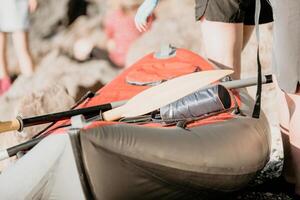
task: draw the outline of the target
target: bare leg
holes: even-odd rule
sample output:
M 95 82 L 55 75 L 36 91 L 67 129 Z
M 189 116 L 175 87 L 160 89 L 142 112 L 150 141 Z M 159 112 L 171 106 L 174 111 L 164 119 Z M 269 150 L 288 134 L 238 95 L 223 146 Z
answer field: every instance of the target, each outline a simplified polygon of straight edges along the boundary
M 279 103 L 279 113 L 280 125 L 282 136 L 284 151 L 284 159 L 283 176 L 287 182 L 296 184 L 295 191 L 300 196 L 300 122 L 300 86 L 298 86 L 297 94 L 292 94 L 284 92 L 278 88 L 277 91 Z
M 3 77 L 8 77 L 9 74 L 8 73 L 7 61 L 6 54 L 6 33 L 0 32 L 0 79 L 5 78 Z
M 13 35 L 13 41 L 16 53 L 19 61 L 19 65 L 21 69 L 21 71 L 24 75 L 28 76 L 32 75 L 34 70 L 33 65 L 33 63 L 29 48 L 28 39 L 28 33 L 26 32 L 20 31 L 18 32 L 14 32 Z
M 241 70 L 241 54 L 243 46 L 243 23 L 232 23 L 214 22 L 203 19 L 201 22 L 205 48 L 207 56 L 209 60 L 216 64 L 221 64 L 223 68 L 226 67 L 234 69 L 234 73 L 232 77 L 235 79 L 239 79 Z
M 287 96 L 291 99 L 292 103 L 289 107 L 290 111 L 291 118 L 290 119 L 290 139 L 291 151 L 291 155 L 293 162 L 293 166 L 295 170 L 295 182 L 296 184 L 295 191 L 299 196 L 300 194 L 300 93 L 296 94 L 287 94 Z M 298 92 L 300 92 L 300 88 L 298 88 Z
M 293 103 L 292 102 L 290 98 L 278 87 L 277 88 L 277 97 L 278 101 L 279 115 L 280 129 L 282 138 L 284 153 L 283 175 L 286 181 L 290 183 L 295 183 L 295 174 L 293 161 L 291 153 L 290 136 L 290 112 L 289 107 L 291 107 Z
M 244 49 L 246 46 L 251 37 L 252 33 L 253 33 L 254 27 L 253 25 L 244 25 L 243 30 L 243 45 L 242 49 Z

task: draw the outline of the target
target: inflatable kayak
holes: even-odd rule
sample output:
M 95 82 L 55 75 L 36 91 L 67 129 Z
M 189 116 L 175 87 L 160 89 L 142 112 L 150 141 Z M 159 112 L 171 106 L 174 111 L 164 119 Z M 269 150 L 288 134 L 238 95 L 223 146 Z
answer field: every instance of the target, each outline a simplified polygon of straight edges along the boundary
M 270 149 L 270 133 L 267 121 L 263 113 L 259 119 L 252 118 L 253 101 L 244 89 L 230 91 L 230 106 L 223 112 L 218 112 L 200 117 L 184 123 L 165 123 L 161 120 L 155 120 L 155 113 L 142 118 L 126 119 L 116 122 L 107 122 L 99 120 L 90 120 L 81 128 L 67 127 L 71 124 L 70 120 L 60 121 L 44 132 L 50 134 L 20 159 L 0 175 L 0 199 L 102 199 L 109 200 L 132 199 L 205 199 L 214 198 L 218 195 L 238 190 L 246 186 L 265 165 L 269 161 Z M 190 51 L 183 49 L 172 49 L 167 54 L 163 52 L 149 54 L 127 69 L 109 84 L 99 90 L 95 96 L 84 101 L 78 108 L 90 107 L 101 104 L 129 99 L 140 92 L 152 86 L 173 78 L 198 71 L 212 70 L 213 66 L 200 56 Z

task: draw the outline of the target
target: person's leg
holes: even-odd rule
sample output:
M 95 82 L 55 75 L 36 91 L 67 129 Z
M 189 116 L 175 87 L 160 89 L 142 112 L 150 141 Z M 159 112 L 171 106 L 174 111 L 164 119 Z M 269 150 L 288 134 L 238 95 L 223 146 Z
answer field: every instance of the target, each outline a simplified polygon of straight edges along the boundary
M 201 21 L 203 37 L 204 44 L 206 53 L 209 60 L 218 65 L 219 63 L 223 67 L 234 68 L 234 73 L 232 77 L 235 79 L 239 79 L 241 70 L 241 54 L 243 47 L 243 23 L 228 23 L 209 21 L 203 18 Z
M 251 37 L 252 34 L 255 26 L 251 25 L 244 25 L 243 28 L 243 45 L 242 49 L 244 49 L 246 46 Z
M 279 0 L 271 0 L 274 15 L 273 36 L 273 63 L 274 73 L 278 79 L 278 83 L 282 89 L 289 92 L 284 95 L 288 104 L 289 116 L 288 120 L 289 135 L 288 140 L 284 138 L 283 139 L 285 149 L 284 170 L 284 175 L 287 181 L 296 183 L 295 191 L 300 196 L 300 105 L 299 84 L 298 87 L 298 95 L 294 93 L 300 76 L 299 71 L 299 66 L 300 40 L 299 36 L 300 32 L 300 26 L 299 22 L 300 18 L 300 1 L 294 0 L 281 1 Z M 280 103 L 279 108 L 283 107 Z
M 7 61 L 6 54 L 6 33 L 0 32 L 0 79 L 5 78 L 3 77 L 8 77 L 9 74 L 8 73 Z
M 291 99 L 291 102 L 289 106 L 291 119 L 290 117 L 290 124 L 289 128 L 290 130 L 290 134 L 291 156 L 293 161 L 293 165 L 295 172 L 295 182 L 296 184 L 295 191 L 299 196 L 300 194 L 300 88 L 298 85 L 298 94 L 290 94 L 286 95 Z
M 9 75 L 7 62 L 6 51 L 6 46 L 7 48 L 6 41 L 6 33 L 0 32 L 0 95 L 1 95 L 7 91 L 10 87 L 11 85 L 11 81 Z
M 28 33 L 23 31 L 18 31 L 20 32 L 14 32 L 13 35 L 13 41 L 15 49 L 18 58 L 20 69 L 21 67 L 21 71 L 24 75 L 28 76 L 32 75 L 34 70 L 33 61 L 30 53 L 28 39 Z
M 291 153 L 290 136 L 290 111 L 289 107 L 294 107 L 293 102 L 289 96 L 283 91 L 278 87 L 277 88 L 277 94 L 278 106 L 279 110 L 278 114 L 279 118 L 279 122 L 280 130 L 282 138 L 284 155 L 283 176 L 285 180 L 289 183 L 295 183 L 295 171 L 292 157 Z

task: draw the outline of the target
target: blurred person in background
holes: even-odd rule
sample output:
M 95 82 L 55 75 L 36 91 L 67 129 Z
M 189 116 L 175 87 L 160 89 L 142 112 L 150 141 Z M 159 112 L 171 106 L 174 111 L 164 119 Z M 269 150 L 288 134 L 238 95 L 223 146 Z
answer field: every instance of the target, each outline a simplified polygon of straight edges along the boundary
M 29 48 L 28 39 L 29 17 L 29 12 L 34 12 L 37 7 L 37 0 L 0 0 L 0 95 L 4 94 L 11 86 L 11 81 L 8 70 L 8 64 L 6 56 L 7 40 L 7 34 L 12 32 L 12 37 L 15 51 L 22 74 L 26 76 L 30 76 L 33 74 L 34 68 L 32 59 Z
M 135 27 L 134 17 L 139 5 L 144 1 L 140 0 L 120 0 L 118 3 L 117 8 L 107 13 L 103 25 L 105 33 L 107 38 L 106 49 L 101 49 L 88 38 L 82 38 L 75 42 L 73 53 L 76 60 L 82 61 L 86 60 L 90 57 L 101 59 L 109 60 L 112 65 L 120 68 L 124 68 L 127 54 L 130 47 L 143 33 L 139 32 Z M 152 16 L 151 19 L 152 22 Z
M 273 61 L 272 63 L 278 84 L 277 92 L 279 103 L 279 111 L 280 127 L 282 135 L 284 150 L 284 158 L 283 176 L 288 183 L 295 184 L 295 191 L 299 199 L 300 191 L 300 84 L 300 7 L 300 0 L 288 0 L 284 1 L 280 0 L 270 0 L 274 14 L 273 39 Z
M 196 6 L 195 8 L 196 20 L 200 22 L 202 29 L 203 39 L 206 55 L 209 61 L 222 68 L 230 68 L 234 70 L 234 74 L 231 76 L 235 79 L 239 79 L 241 71 L 241 54 L 246 45 L 247 44 L 254 29 L 255 4 L 255 0 L 195 0 Z M 143 4 L 139 8 L 135 18 L 136 27 L 140 31 L 145 31 L 148 25 L 147 20 L 158 4 L 159 0 L 145 0 Z M 273 21 L 272 13 L 272 9 L 267 0 L 261 0 L 261 11 L 259 23 L 261 24 L 268 23 Z

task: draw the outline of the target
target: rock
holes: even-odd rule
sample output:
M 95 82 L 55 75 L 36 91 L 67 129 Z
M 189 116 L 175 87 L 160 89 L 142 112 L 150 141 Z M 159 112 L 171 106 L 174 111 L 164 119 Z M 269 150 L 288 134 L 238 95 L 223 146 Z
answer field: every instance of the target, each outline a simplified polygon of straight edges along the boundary
M 41 115 L 68 110 L 75 104 L 74 98 L 69 95 L 64 87 L 55 84 L 47 87 L 41 90 L 30 93 L 24 96 L 21 100 L 16 110 L 17 116 L 21 116 L 23 118 Z M 26 140 L 30 139 L 37 133 L 43 129 L 48 125 L 46 124 L 43 125 L 30 127 L 24 129 L 21 133 L 17 133 L 17 136 L 19 136 L 19 142 L 22 142 Z
M 246 200 L 282 200 L 280 199 L 288 200 L 292 200 L 293 198 L 288 195 L 287 195 L 283 193 L 275 193 L 277 194 L 266 192 L 268 193 L 258 192 L 250 192 L 239 196 L 235 198 L 230 199 L 233 200 L 237 199 Z
M 53 48 L 57 48 L 70 55 L 73 55 L 73 48 L 77 41 L 82 40 L 88 40 L 92 45 L 97 46 L 104 47 L 106 43 L 106 37 L 101 27 L 101 25 L 103 18 L 100 14 L 91 18 L 87 16 L 82 16 L 77 19 L 70 27 L 68 30 L 66 30 L 55 37 L 52 44 Z
M 107 83 L 114 78 L 118 74 L 117 70 L 112 68 L 108 63 L 104 61 L 94 60 L 88 62 L 82 63 L 78 63 L 59 53 L 59 51 L 53 51 L 44 59 L 39 68 L 37 72 L 39 75 L 36 76 L 35 81 L 36 84 L 43 83 L 44 85 L 48 85 L 54 82 L 58 83 L 66 87 L 69 94 L 77 100 L 78 95 L 76 94 L 80 93 L 79 88 L 80 87 L 86 88 L 86 90 L 93 88 L 96 84 L 98 90 L 102 85 Z
M 63 21 L 67 21 L 68 15 L 67 16 L 68 11 L 68 7 L 70 0 L 57 0 L 45 1 L 39 0 L 38 3 L 38 9 L 31 16 L 31 26 L 30 31 L 33 36 L 38 38 L 41 39 L 49 37 L 56 33 L 57 29 L 59 26 Z

